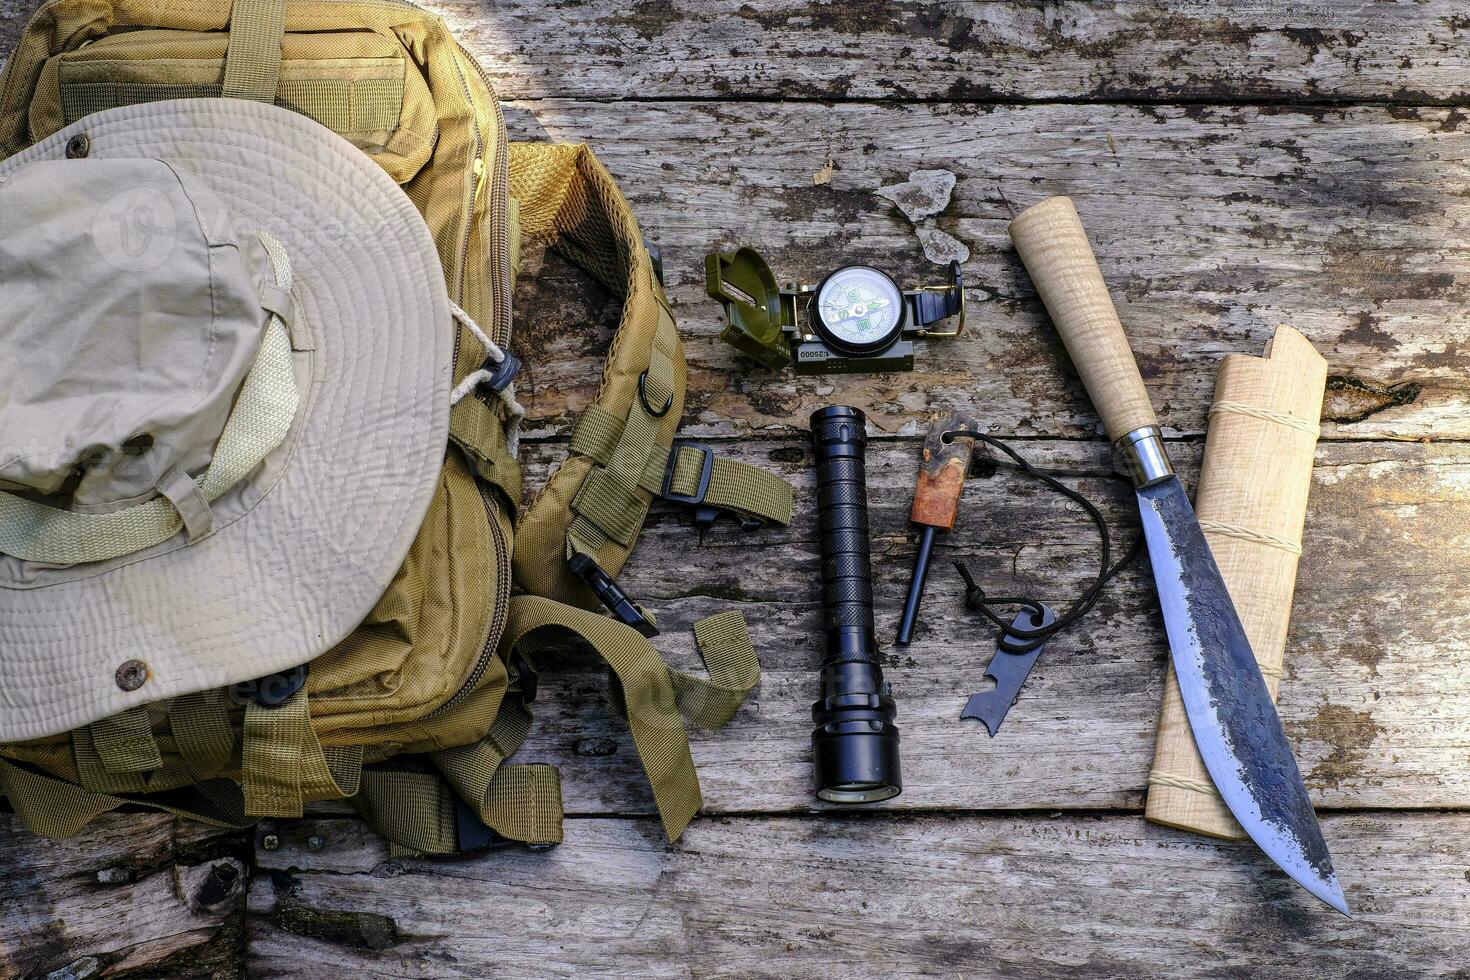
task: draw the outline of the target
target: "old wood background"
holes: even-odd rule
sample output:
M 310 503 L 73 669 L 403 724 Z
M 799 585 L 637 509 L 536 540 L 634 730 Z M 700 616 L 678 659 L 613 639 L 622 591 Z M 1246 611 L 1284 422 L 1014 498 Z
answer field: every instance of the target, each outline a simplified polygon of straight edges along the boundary
M 525 759 L 562 765 L 570 820 L 562 848 L 465 860 L 398 860 L 345 812 L 235 836 L 148 815 L 112 815 L 76 841 L 39 842 L 0 815 L 0 973 L 6 976 L 517 977 L 553 976 L 1470 977 L 1470 344 L 1470 10 L 1456 0 L 1279 2 L 790 2 L 786 0 L 567 0 L 553 3 L 435 0 L 499 87 L 516 137 L 590 142 L 622 183 L 650 239 L 661 245 L 692 368 L 685 432 L 787 473 L 803 491 L 794 526 L 745 536 L 724 527 L 700 536 L 672 509 L 657 510 L 624 583 L 673 627 L 663 649 L 684 665 L 695 659 L 682 627 L 712 610 L 737 607 L 747 614 L 766 670 L 763 687 L 725 732 L 694 736 L 708 810 L 677 847 L 664 844 L 635 755 L 590 655 L 571 653 L 548 666 Z M 1186 481 L 1193 480 L 1217 363 L 1226 352 L 1258 352 L 1277 322 L 1303 329 L 1333 366 L 1280 707 L 1357 917 L 1351 922 L 1318 906 L 1251 848 L 1152 827 L 1140 817 L 1167 653 L 1145 564 L 1120 577 L 1086 625 L 1052 642 L 997 739 L 957 716 L 991 649 L 990 633 L 964 611 L 948 558 L 964 555 L 993 587 L 1013 582 L 1059 601 L 1077 593 L 1092 570 L 1094 540 L 1085 516 L 1001 470 L 976 472 L 957 533 L 943 542 L 918 643 L 889 659 L 901 710 L 906 793 L 863 814 L 816 809 L 809 794 L 808 710 L 819 656 L 816 547 L 803 424 L 811 409 L 838 400 L 863 406 L 875 425 L 869 464 L 880 630 L 890 633 L 914 546 L 906 518 L 919 434 L 931 413 L 963 410 L 1099 499 L 1124 538 L 1133 526 L 1092 411 L 1004 235 L 1011 211 L 1058 192 L 1072 195 L 1084 216 Z M 940 273 L 923 251 L 968 250 L 970 332 L 921 349 L 914 374 L 800 380 L 744 364 L 718 343 L 719 309 L 702 294 L 702 255 L 740 242 L 762 246 L 782 276 L 811 279 L 841 260 L 873 262 L 916 284 Z M 528 256 L 518 300 L 518 349 L 531 363 L 531 479 L 561 456 L 574 413 L 591 399 L 615 305 L 556 259 Z M 927 168 L 956 175 L 952 199 L 917 225 L 879 191 Z M 10 48 L 32 0 L 0 0 L 0 39 Z

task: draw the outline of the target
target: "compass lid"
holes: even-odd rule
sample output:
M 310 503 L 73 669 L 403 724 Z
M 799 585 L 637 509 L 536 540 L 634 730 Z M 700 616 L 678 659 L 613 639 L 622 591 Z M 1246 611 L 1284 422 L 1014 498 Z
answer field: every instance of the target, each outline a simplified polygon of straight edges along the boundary
M 742 247 L 733 252 L 708 254 L 706 258 L 707 294 L 724 304 L 728 321 L 720 339 L 768 367 L 779 370 L 792 362 L 791 345 L 782 332 L 781 295 L 772 270 L 758 251 L 749 247 Z

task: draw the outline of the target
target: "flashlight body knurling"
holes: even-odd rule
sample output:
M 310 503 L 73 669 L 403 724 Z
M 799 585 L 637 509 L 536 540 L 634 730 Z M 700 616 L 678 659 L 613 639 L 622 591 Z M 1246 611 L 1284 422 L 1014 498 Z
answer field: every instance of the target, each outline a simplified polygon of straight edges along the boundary
M 822 669 L 822 697 L 813 706 L 816 791 L 819 798 L 834 802 L 872 802 L 897 796 L 901 789 L 895 709 L 889 686 L 883 681 L 874 623 L 865 469 L 866 421 L 860 409 L 834 405 L 815 412 L 810 419 L 815 457 L 825 623 L 825 653 Z

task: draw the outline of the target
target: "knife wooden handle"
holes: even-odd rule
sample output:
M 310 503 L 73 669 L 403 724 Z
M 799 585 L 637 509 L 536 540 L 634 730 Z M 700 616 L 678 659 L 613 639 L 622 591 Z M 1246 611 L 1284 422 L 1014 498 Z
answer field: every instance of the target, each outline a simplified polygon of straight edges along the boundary
M 1157 419 L 1129 344 L 1072 201 L 1065 196 L 1051 197 L 1023 211 L 1007 228 L 1011 238 L 1112 440 L 1141 427 L 1157 426 Z

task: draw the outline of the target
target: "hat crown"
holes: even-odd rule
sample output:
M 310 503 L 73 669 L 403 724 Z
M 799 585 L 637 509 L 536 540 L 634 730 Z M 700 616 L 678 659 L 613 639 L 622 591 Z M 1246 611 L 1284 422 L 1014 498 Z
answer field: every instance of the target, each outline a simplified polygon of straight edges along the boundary
M 92 160 L 41 161 L 19 169 L 0 185 L 0 346 L 8 355 L 0 361 L 0 486 L 60 500 L 73 509 L 104 510 L 150 496 L 163 475 L 175 468 L 194 474 L 206 468 L 271 315 L 261 305 L 262 273 L 269 268 L 261 247 L 209 187 L 159 160 Z

